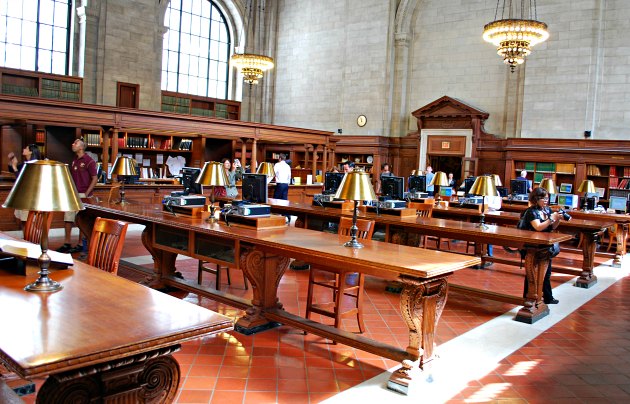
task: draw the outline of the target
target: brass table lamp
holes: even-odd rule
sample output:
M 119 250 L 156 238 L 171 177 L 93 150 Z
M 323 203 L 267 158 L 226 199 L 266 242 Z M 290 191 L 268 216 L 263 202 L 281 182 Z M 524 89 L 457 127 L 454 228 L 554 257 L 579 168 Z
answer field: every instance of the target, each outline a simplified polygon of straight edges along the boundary
M 449 186 L 449 182 L 446 173 L 439 171 L 435 173 L 435 174 L 431 181 L 428 185 L 430 186 L 432 185 L 437 187 L 437 193 L 433 194 L 436 195 L 436 206 L 441 201 L 440 188 L 441 187 L 445 186 Z
M 592 180 L 583 180 L 580 185 L 578 189 L 578 192 L 584 193 L 582 200 L 582 208 L 583 210 L 587 210 L 587 201 L 586 194 L 589 193 L 595 193 L 597 192 L 595 188 L 594 183 Z
M 498 196 L 499 194 L 493 181 L 491 176 L 480 176 L 476 178 L 469 192 L 470 194 L 482 196 L 482 207 L 479 227 L 486 229 L 487 227 L 484 222 L 485 220 L 485 196 Z
M 207 221 L 212 223 L 217 221 L 215 214 L 215 205 L 214 207 L 215 198 L 214 191 L 216 186 L 227 186 L 229 182 L 225 172 L 223 164 L 219 162 L 211 161 L 213 162 L 206 162 L 195 182 L 204 186 L 212 186 L 210 210 L 210 215 L 207 220 Z
M 267 177 L 267 182 L 268 184 L 275 175 L 274 166 L 272 163 L 268 162 L 262 162 L 259 166 L 258 165 L 257 174 L 265 174 Z
M 357 168 L 345 175 L 334 198 L 354 201 L 353 216 L 353 223 L 350 231 L 351 239 L 342 245 L 346 247 L 361 248 L 364 246 L 357 241 L 356 237 L 358 229 L 356 223 L 357 223 L 358 201 L 372 201 L 377 200 L 371 181 L 369 174 Z
M 118 176 L 132 176 L 137 175 L 137 167 L 134 160 L 128 157 L 124 156 L 119 156 L 115 161 L 112 170 L 111 174 L 115 174 Z M 124 179 L 121 183 L 121 189 L 120 191 L 121 199 L 119 203 L 122 205 L 126 204 L 125 198 L 124 183 Z
M 502 186 L 502 182 L 499 175 L 497 174 L 492 174 L 492 177 L 495 187 L 500 187 Z
M 556 194 L 556 187 L 554 182 L 553 179 L 549 178 L 543 178 L 540 183 L 538 187 L 545 189 L 550 194 Z
M 52 292 L 62 289 L 61 284 L 49 278 L 48 268 L 51 260 L 47 253 L 48 249 L 48 231 L 47 218 L 50 212 L 61 212 L 82 210 L 83 206 L 67 165 L 59 162 L 47 160 L 39 160 L 25 163 L 8 197 L 2 206 L 17 209 L 44 212 L 42 235 L 40 243 L 42 253 L 38 260 L 40 268 L 38 279 L 24 288 L 28 291 L 47 292 Z

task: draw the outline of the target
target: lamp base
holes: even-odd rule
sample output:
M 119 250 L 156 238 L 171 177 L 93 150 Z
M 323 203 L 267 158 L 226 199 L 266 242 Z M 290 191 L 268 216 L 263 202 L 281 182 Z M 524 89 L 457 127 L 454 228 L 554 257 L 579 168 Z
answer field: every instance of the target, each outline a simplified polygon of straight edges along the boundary
M 28 285 L 23 289 L 27 291 L 40 292 L 52 292 L 57 291 L 62 289 L 64 287 L 60 283 L 50 279 L 47 275 L 43 276 L 39 275 L 41 276 L 35 282 Z
M 207 223 L 215 223 L 219 221 L 216 217 L 217 216 L 214 216 L 210 215 L 206 220 Z
M 343 244 L 344 247 L 357 248 L 363 248 L 363 244 L 359 243 L 356 239 L 352 239 Z

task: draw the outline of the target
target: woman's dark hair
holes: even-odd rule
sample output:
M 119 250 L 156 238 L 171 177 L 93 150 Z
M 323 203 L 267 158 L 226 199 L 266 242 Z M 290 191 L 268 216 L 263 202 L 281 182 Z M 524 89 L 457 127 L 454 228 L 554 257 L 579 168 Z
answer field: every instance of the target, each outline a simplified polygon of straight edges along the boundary
M 381 167 L 381 170 L 383 170 L 386 168 L 384 167 L 388 167 L 390 166 L 389 163 L 383 163 Z
M 223 165 L 226 161 L 230 161 L 230 160 L 229 158 L 223 158 L 222 160 L 221 158 L 221 162 Z
M 548 197 L 548 191 L 541 187 L 537 187 L 539 188 L 535 188 L 530 194 L 529 197 L 529 201 L 532 205 L 536 205 L 537 204 L 539 200 L 544 199 Z
M 30 144 L 27 146 L 29 150 L 32 154 L 31 156 L 31 160 L 41 160 L 41 152 L 39 148 L 36 144 Z

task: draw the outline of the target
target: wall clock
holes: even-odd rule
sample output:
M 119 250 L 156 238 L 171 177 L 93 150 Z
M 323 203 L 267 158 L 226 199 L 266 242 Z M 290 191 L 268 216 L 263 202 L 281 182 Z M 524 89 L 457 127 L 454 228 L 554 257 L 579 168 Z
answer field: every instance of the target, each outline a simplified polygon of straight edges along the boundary
M 367 119 L 365 115 L 359 115 L 357 119 L 357 125 L 360 127 L 362 127 L 366 125 L 367 121 Z

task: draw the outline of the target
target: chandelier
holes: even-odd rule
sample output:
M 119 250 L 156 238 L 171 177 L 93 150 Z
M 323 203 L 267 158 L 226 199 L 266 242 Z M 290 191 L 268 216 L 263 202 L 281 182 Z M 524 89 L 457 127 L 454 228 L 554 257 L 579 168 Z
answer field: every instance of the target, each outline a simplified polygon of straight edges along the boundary
M 509 65 L 513 73 L 516 66 L 522 64 L 527 56 L 531 53 L 531 48 L 537 44 L 543 42 L 548 39 L 549 35 L 546 24 L 537 20 L 536 7 L 536 0 L 497 0 L 497 4 L 494 21 L 484 25 L 483 39 L 496 46 L 498 55 L 502 56 L 505 64 Z M 501 18 L 497 19 L 500 6 L 502 10 Z
M 237 68 L 243 75 L 245 82 L 251 85 L 258 84 L 258 80 L 262 78 L 265 71 L 274 67 L 273 58 L 267 56 L 254 54 L 242 53 L 244 54 L 234 54 L 231 58 L 231 64 Z

